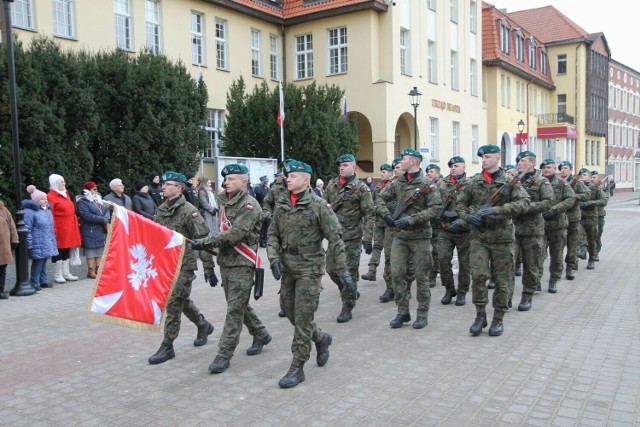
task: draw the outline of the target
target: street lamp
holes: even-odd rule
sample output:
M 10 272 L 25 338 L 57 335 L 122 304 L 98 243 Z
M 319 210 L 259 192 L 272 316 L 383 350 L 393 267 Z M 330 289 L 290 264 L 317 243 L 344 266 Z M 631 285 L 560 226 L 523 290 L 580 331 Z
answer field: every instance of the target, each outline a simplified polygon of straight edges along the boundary
M 520 142 L 519 147 L 520 145 L 519 151 L 522 152 L 523 138 L 523 132 L 525 127 L 525 123 L 521 118 L 517 124 L 520 137 Z
M 422 94 L 418 91 L 417 87 L 413 87 L 413 88 L 409 93 L 411 100 L 411 104 L 414 109 L 414 148 L 417 152 L 418 148 L 417 124 L 417 109 L 420 104 L 420 99 Z
M 27 237 L 28 231 L 24 222 L 24 212 L 22 208 L 21 176 L 20 169 L 18 119 L 15 66 L 13 44 L 13 40 L 10 3 L 14 0 L 3 0 L 5 24 L 5 34 L 2 41 L 6 44 L 7 54 L 10 103 L 12 136 L 13 148 L 15 193 L 16 201 L 16 226 L 19 237 L 19 244 L 16 250 L 16 286 L 9 292 L 13 296 L 27 296 L 32 295 L 37 291 L 29 284 L 29 279 L 27 255 Z

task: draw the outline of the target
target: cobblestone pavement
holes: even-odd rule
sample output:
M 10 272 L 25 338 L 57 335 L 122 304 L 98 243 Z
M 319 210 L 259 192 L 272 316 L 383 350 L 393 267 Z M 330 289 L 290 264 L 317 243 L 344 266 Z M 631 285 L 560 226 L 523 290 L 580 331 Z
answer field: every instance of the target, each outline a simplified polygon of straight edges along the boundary
M 340 299 L 336 288 L 326 276 L 317 321 L 324 330 L 333 334 L 330 363 L 320 369 L 315 364 L 315 353 L 305 368 L 307 380 L 294 389 L 280 390 L 276 384 L 290 366 L 292 326 L 278 316 L 277 285 L 268 271 L 264 298 L 252 304 L 274 339 L 259 356 L 244 355 L 252 340 L 245 329 L 230 368 L 222 374 L 212 375 L 206 369 L 215 356 L 225 313 L 223 289 L 207 287 L 200 271 L 192 293 L 194 301 L 216 328 L 207 345 L 196 349 L 192 344 L 197 329 L 184 317 L 182 333 L 175 343 L 176 358 L 155 367 L 146 362 L 162 341 L 161 333 L 138 331 L 90 321 L 86 315 L 93 284 L 89 279 L 60 285 L 31 296 L 0 301 L 1 335 L 0 356 L 0 426 L 267 426 L 273 425 L 452 426 L 567 426 L 640 425 L 640 364 L 639 303 L 640 206 L 637 195 L 614 196 L 608 208 L 603 251 L 594 271 L 587 271 L 582 260 L 575 282 L 560 281 L 558 294 L 536 293 L 531 312 L 510 311 L 505 318 L 505 333 L 500 337 L 471 337 L 467 331 L 475 316 L 473 306 L 440 305 L 444 290 L 440 285 L 434 288 L 428 327 L 419 331 L 409 327 L 390 329 L 388 323 L 395 315 L 394 303 L 382 304 L 377 301 L 384 288 L 380 270 L 377 282 L 360 282 L 361 297 L 350 322 L 338 325 L 335 319 L 340 310 Z M 521 284 L 517 277 L 514 305 L 518 303 Z M 363 254 L 360 272 L 365 272 L 368 257 Z M 543 290 L 549 277 L 545 270 Z

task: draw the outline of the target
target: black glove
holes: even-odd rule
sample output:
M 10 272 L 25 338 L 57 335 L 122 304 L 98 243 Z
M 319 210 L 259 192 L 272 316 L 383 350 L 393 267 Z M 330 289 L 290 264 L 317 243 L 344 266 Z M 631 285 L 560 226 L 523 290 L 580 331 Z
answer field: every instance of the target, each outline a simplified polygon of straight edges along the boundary
M 396 201 L 392 201 L 386 204 L 388 209 L 392 214 L 396 212 L 395 211 L 397 207 L 397 203 Z
M 591 204 L 591 202 L 587 201 L 582 201 L 584 202 L 580 202 L 579 207 L 580 205 L 580 209 L 584 209 L 588 208 Z
M 196 239 L 191 241 L 191 248 L 194 250 L 202 250 L 203 248 L 203 239 Z
M 217 213 L 220 211 L 216 208 L 214 208 L 212 212 L 213 217 L 214 216 L 218 214 Z
M 282 263 L 279 260 L 275 261 L 271 264 L 271 270 L 273 275 L 276 280 L 280 280 L 282 276 L 282 271 L 283 267 Z
M 448 226 L 447 231 L 454 232 L 452 233 L 457 233 L 463 230 L 464 226 L 464 222 L 460 219 L 458 219 L 454 221 Z
M 395 222 L 391 215 L 387 214 L 384 218 L 384 219 L 386 223 L 389 227 L 395 227 Z
M 476 215 L 470 215 L 466 218 L 466 222 L 476 227 L 481 227 L 482 225 L 482 218 Z
M 16 250 L 18 247 L 19 243 L 15 242 L 11 242 L 11 248 L 12 250 Z
M 494 207 L 486 207 L 479 209 L 475 215 L 481 218 L 485 216 L 492 215 L 494 215 L 496 212 Z
M 364 249 L 366 254 L 369 255 L 372 253 L 373 249 L 372 242 L 370 241 L 364 241 L 363 239 L 362 244 L 362 245 Z
M 344 274 L 339 276 L 340 282 L 345 290 L 345 299 L 349 300 L 353 300 L 357 299 L 357 290 L 356 286 L 353 282 L 351 276 L 348 274 Z
M 544 220 L 548 220 L 555 216 L 555 213 L 551 211 L 545 211 L 542 215 Z
M 215 287 L 218 285 L 219 281 L 214 271 L 212 271 L 208 273 L 205 273 L 205 281 L 207 281 L 210 285 L 211 287 Z
M 407 229 L 409 226 L 409 218 L 407 217 L 403 217 L 395 221 L 394 226 L 401 229 Z

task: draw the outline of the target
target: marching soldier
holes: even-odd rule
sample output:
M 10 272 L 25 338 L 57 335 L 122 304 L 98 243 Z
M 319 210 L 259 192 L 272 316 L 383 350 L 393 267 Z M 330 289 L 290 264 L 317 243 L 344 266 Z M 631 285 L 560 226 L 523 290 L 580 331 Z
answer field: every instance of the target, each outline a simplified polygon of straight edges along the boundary
M 440 271 L 440 266 L 437 241 L 440 233 L 439 221 L 435 218 L 431 221 L 432 233 L 431 243 L 432 251 L 432 267 L 429 274 L 428 281 L 430 288 L 435 288 L 437 276 Z M 425 169 L 426 176 L 434 182 L 437 188 L 441 180 L 440 166 L 433 164 L 429 164 Z
M 238 344 L 243 323 L 253 337 L 253 345 L 246 351 L 249 356 L 259 354 L 272 338 L 249 304 L 252 289 L 255 282 L 255 271 L 258 261 L 257 254 L 262 211 L 257 200 L 250 196 L 247 190 L 248 170 L 245 165 L 229 164 L 222 169 L 221 174 L 224 179 L 225 190 L 218 195 L 222 224 L 220 234 L 192 242 L 192 248 L 197 249 L 219 247 L 219 252 L 217 258 L 221 271 L 222 284 L 227 302 L 227 311 L 224 328 L 218 345 L 219 349 L 216 357 L 209 367 L 211 373 L 223 373 L 230 365 L 230 361 Z
M 518 311 L 527 311 L 531 309 L 533 292 L 541 290 L 541 280 L 543 272 L 542 244 L 545 228 L 542 213 L 550 208 L 553 202 L 553 191 L 548 180 L 542 176 L 540 172 L 535 169 L 536 161 L 536 155 L 530 151 L 524 151 L 519 153 L 516 159 L 520 171 L 528 171 L 520 181 L 530 198 L 530 204 L 526 211 L 514 217 L 516 246 L 521 254 L 523 267 L 522 282 L 523 289 L 520 303 L 518 307 Z M 510 302 L 513 295 L 514 289 L 513 286 L 510 290 Z
M 549 255 L 550 261 L 549 266 L 550 278 L 548 286 L 548 293 L 557 293 L 557 281 L 561 279 L 563 270 L 563 264 L 562 257 L 566 243 L 568 222 L 566 213 L 575 203 L 575 195 L 569 183 L 561 179 L 556 176 L 556 165 L 554 159 L 545 159 L 541 164 L 542 174 L 549 181 L 554 193 L 554 201 L 551 207 L 543 213 L 543 218 L 545 222 L 545 235 L 549 250 Z
M 372 197 L 367 185 L 358 179 L 355 173 L 356 167 L 355 155 L 350 154 L 343 154 L 336 159 L 339 166 L 339 177 L 328 185 L 323 196 L 335 212 L 342 227 L 342 239 L 345 245 L 348 269 L 356 289 L 359 276 L 359 266 L 362 247 L 366 254 L 371 254 L 373 250 L 372 241 L 375 218 Z M 342 309 L 337 318 L 338 323 L 348 322 L 352 317 L 352 311 L 356 304 L 357 294 L 355 299 L 348 298 L 333 261 L 335 257 L 330 253 L 330 247 L 327 258 L 327 271 L 332 280 L 340 289 L 342 300 Z
M 398 314 L 390 323 L 391 328 L 399 328 L 411 320 L 407 290 L 406 276 L 410 259 L 414 264 L 416 281 L 418 306 L 416 319 L 412 326 L 416 330 L 427 326 L 431 293 L 428 285 L 427 276 L 431 266 L 431 231 L 430 220 L 436 216 L 441 204 L 440 196 L 433 182 L 421 173 L 420 164 L 423 156 L 417 151 L 412 149 L 405 149 L 402 153 L 401 167 L 405 172 L 387 190 L 382 192 L 376 206 L 378 213 L 384 217 L 386 223 L 395 230 L 391 251 L 391 271 Z M 387 205 L 391 200 L 396 202 L 395 212 L 392 217 Z
M 581 222 L 586 235 L 589 257 L 587 267 L 590 270 L 595 268 L 595 257 L 597 254 L 598 226 L 599 207 L 603 208 L 607 202 L 605 198 L 603 190 L 591 182 L 591 172 L 585 168 L 581 168 L 580 173 L 581 179 L 590 192 L 587 200 L 580 202 L 581 216 Z
M 209 335 L 213 334 L 214 326 L 207 321 L 189 297 L 197 266 L 197 257 L 195 251 L 187 247 L 183 256 L 180 272 L 176 283 L 166 305 L 166 314 L 164 330 L 164 338 L 160 347 L 156 353 L 147 360 L 151 364 L 159 364 L 175 357 L 173 342 L 178 336 L 180 328 L 182 313 L 198 327 L 197 337 L 193 344 L 198 347 L 206 344 Z M 187 202 L 183 194 L 187 181 L 184 175 L 176 172 L 168 171 L 163 174 L 161 178 L 163 192 L 165 196 L 165 202 L 158 207 L 155 219 L 157 223 L 180 233 L 188 239 L 197 239 L 206 237 L 209 233 L 209 229 L 197 208 Z M 212 286 L 216 285 L 218 281 L 212 266 L 205 265 L 210 271 L 209 281 Z
M 602 237 L 605 221 L 606 211 L 605 207 L 608 203 L 610 195 L 610 191 L 608 190 L 608 186 L 604 186 L 597 171 L 591 171 L 592 177 L 592 183 L 602 189 L 603 196 L 605 201 L 603 206 L 598 206 L 598 235 L 596 249 L 596 253 L 594 257 L 594 261 L 599 262 L 599 254 L 601 250 L 602 246 Z
M 310 192 L 309 187 L 312 170 L 309 165 L 292 159 L 286 164 L 288 192 L 278 199 L 272 222 L 268 232 L 268 243 L 267 252 L 274 278 L 281 281 L 280 304 L 291 324 L 295 327 L 292 345 L 293 360 L 289 370 L 279 383 L 280 388 L 291 388 L 305 380 L 303 366 L 310 357 L 311 341 L 316 345 L 318 366 L 324 366 L 329 358 L 329 347 L 332 341 L 332 335 L 321 331 L 314 322 L 314 315 L 318 307 L 320 293 L 322 289 L 321 280 L 324 270 L 325 257 L 322 243 L 323 239 L 327 239 L 331 260 L 345 293 L 346 298 L 350 300 L 355 299 L 356 290 L 347 269 L 345 247 L 341 238 L 341 227 L 335 215 L 324 201 Z
M 446 305 L 451 303 L 453 297 L 456 297 L 455 305 L 462 306 L 466 304 L 466 294 L 469 290 L 471 277 L 470 270 L 470 242 L 469 237 L 470 229 L 468 225 L 457 216 L 456 209 L 456 199 L 459 192 L 469 181 L 465 172 L 465 160 L 458 155 L 450 159 L 448 163 L 450 174 L 441 181 L 438 186 L 443 204 L 443 211 L 440 219 L 440 231 L 437 243 L 439 256 L 441 281 L 446 290 L 441 302 Z M 453 252 L 455 248 L 457 252 L 459 269 L 458 276 L 458 289 L 455 288 L 452 266 Z
M 487 280 L 492 278 L 495 283 L 495 289 L 493 297 L 494 315 L 489 331 L 489 336 L 500 336 L 503 331 L 503 317 L 508 308 L 510 286 L 514 279 L 514 251 L 513 238 L 514 230 L 511 217 L 525 212 L 529 205 L 529 196 L 523 188 L 500 167 L 500 147 L 493 145 L 486 145 L 479 148 L 477 155 L 482 158 L 482 173 L 470 180 L 469 184 L 464 187 L 458 197 L 457 204 L 457 213 L 464 221 L 473 226 L 471 230 L 471 256 L 474 261 L 471 266 L 473 301 L 476 307 L 476 318 L 470 329 L 471 335 L 478 336 L 487 325 L 486 307 L 488 300 Z

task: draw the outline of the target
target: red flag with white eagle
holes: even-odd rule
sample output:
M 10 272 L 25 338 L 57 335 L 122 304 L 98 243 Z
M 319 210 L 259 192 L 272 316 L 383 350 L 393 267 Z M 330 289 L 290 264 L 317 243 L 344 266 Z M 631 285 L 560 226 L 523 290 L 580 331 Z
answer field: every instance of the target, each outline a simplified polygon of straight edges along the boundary
M 106 244 L 107 250 L 96 283 L 94 293 L 89 305 L 89 319 L 126 326 L 138 329 L 159 330 L 168 298 L 178 277 L 185 248 L 185 239 L 181 234 L 160 225 L 120 206 L 113 205 L 112 221 Z

